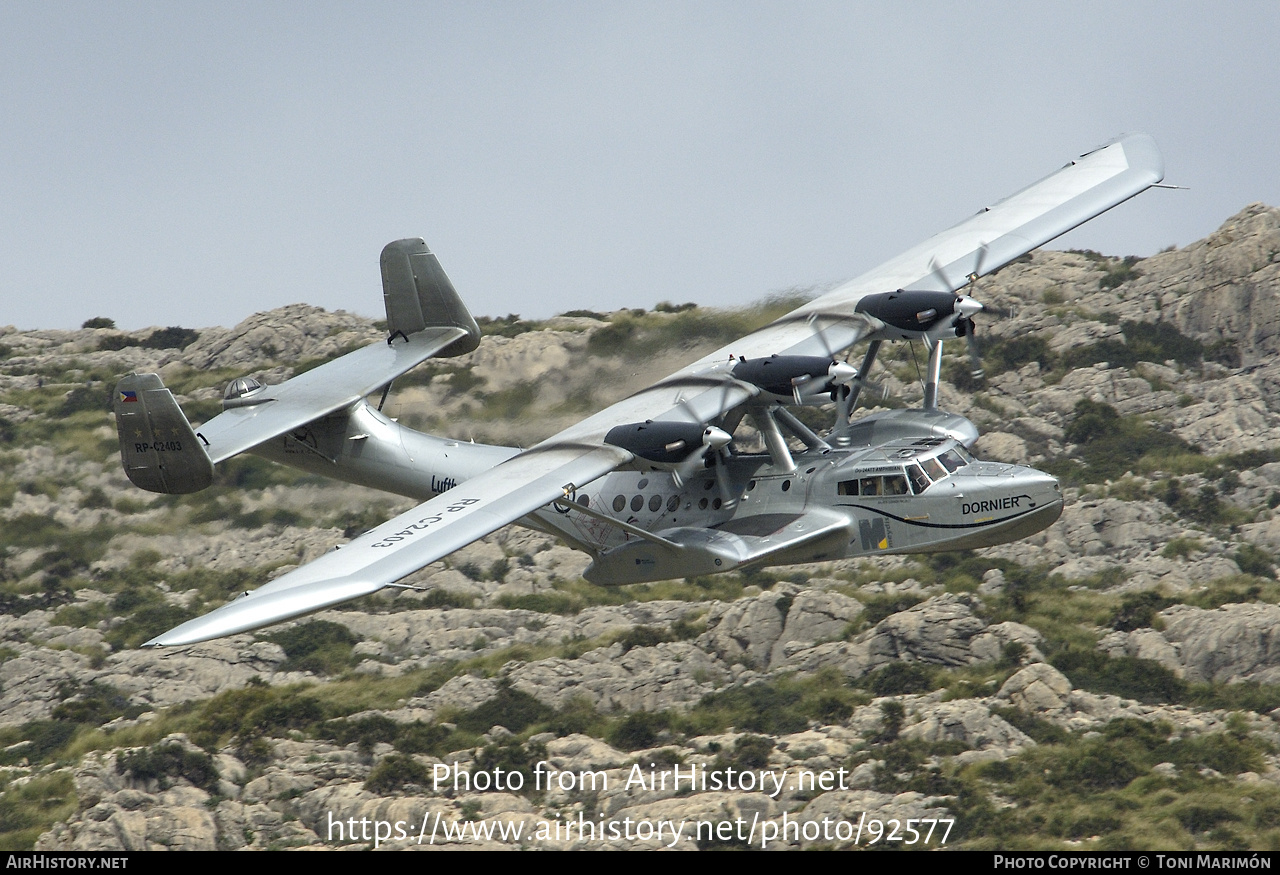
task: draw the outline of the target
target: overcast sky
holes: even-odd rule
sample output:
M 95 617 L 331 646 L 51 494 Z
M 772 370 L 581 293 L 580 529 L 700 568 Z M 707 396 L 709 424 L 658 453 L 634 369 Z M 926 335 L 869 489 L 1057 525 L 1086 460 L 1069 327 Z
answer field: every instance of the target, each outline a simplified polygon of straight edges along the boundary
M 121 327 L 233 325 L 253 312 L 299 301 L 381 317 L 379 249 L 396 237 L 424 236 L 475 314 L 543 317 L 574 308 L 650 307 L 659 301 L 738 305 L 775 291 L 851 278 L 1124 131 L 1146 131 L 1161 144 L 1168 181 L 1191 191 L 1150 191 L 1052 245 L 1140 255 L 1198 240 L 1251 201 L 1279 204 L 1280 3 L 716 3 L 40 3 L 0 2 L 0 325 L 69 329 L 94 316 L 113 317 Z

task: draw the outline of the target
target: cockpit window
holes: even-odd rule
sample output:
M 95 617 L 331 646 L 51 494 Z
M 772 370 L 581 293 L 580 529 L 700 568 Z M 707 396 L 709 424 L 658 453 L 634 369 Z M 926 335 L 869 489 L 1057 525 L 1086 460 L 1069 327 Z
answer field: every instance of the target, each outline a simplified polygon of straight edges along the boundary
M 936 482 L 948 476 L 948 471 L 940 464 L 936 458 L 921 459 L 921 464 L 932 480 Z
M 906 466 L 906 473 L 911 485 L 914 494 L 921 494 L 931 485 L 929 480 L 921 468 L 917 465 L 912 464 Z
M 968 464 L 961 456 L 952 449 L 941 454 L 938 458 L 950 473 L 953 473 L 960 468 Z

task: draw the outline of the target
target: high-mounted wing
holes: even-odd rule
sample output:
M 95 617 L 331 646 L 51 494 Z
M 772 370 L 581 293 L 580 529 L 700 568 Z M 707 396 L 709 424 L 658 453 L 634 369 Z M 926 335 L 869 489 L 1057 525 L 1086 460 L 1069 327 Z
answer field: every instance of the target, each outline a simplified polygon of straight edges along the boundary
M 147 642 L 145 646 L 185 645 L 254 629 L 312 612 L 374 592 L 573 491 L 573 487 L 592 481 L 631 459 L 630 454 L 617 448 L 544 445 L 540 450 L 526 452 L 373 529 L 348 544 L 225 605 Z
M 1131 133 L 1083 155 L 1057 171 L 876 268 L 801 307 L 769 325 L 706 356 L 668 378 L 573 426 L 551 440 L 598 442 L 615 425 L 626 422 L 669 419 L 706 422 L 734 408 L 759 389 L 732 379 L 730 357 L 793 356 L 831 356 L 890 328 L 899 320 L 889 296 L 902 289 L 950 293 L 967 283 L 971 275 L 983 276 L 1138 194 L 1163 179 L 1163 161 L 1152 137 Z M 912 312 L 898 328 L 920 334 L 937 324 L 918 320 Z
M 1126 136 L 1084 155 L 1045 178 L 754 333 L 703 358 L 666 379 L 622 401 L 359 538 L 347 546 L 239 598 L 228 605 L 152 640 L 149 645 L 185 644 L 262 627 L 376 591 L 631 461 L 635 454 L 605 441 L 616 426 L 648 421 L 709 424 L 765 391 L 735 370 L 735 359 L 771 356 L 833 356 L 865 338 L 919 336 L 951 325 L 951 304 L 942 312 L 904 309 L 901 289 L 918 296 L 933 294 L 947 297 L 971 277 L 984 275 L 1159 182 L 1163 174 L 1160 154 L 1149 136 Z M 836 531 L 839 522 L 804 518 L 768 531 L 722 534 L 718 545 L 749 562 L 790 550 L 811 548 Z

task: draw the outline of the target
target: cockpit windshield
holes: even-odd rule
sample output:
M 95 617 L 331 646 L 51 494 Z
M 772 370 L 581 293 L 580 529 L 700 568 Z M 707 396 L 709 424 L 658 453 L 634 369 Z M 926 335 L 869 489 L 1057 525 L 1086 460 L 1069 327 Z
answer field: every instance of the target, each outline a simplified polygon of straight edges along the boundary
M 959 444 L 938 453 L 936 447 L 941 441 L 930 440 L 932 446 L 922 450 L 917 446 L 901 450 L 896 453 L 898 459 L 907 459 L 901 473 L 887 473 L 884 468 L 879 468 L 874 476 L 862 476 L 857 478 L 838 481 L 838 494 L 856 496 L 896 496 L 923 493 L 932 485 L 946 478 L 959 469 L 973 462 L 973 458 Z M 910 458 L 919 452 L 933 452 L 931 456 Z
M 919 465 L 907 465 L 907 474 L 911 481 L 913 491 L 918 494 L 926 490 L 930 484 L 944 479 L 956 471 L 972 462 L 973 458 L 961 446 L 956 446 L 933 457 L 918 459 Z

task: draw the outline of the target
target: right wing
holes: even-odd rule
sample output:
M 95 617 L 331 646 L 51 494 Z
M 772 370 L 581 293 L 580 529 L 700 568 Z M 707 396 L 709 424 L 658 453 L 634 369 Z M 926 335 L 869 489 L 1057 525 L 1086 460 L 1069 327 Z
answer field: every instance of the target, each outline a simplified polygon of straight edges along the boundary
M 867 304 L 900 289 L 953 292 L 968 283 L 971 274 L 986 275 L 1154 185 L 1163 178 L 1163 162 L 1155 142 L 1146 134 L 1130 134 L 1090 151 L 1051 174 L 891 260 L 803 306 L 763 328 L 708 355 L 666 379 L 564 431 L 554 439 L 598 443 L 613 425 L 647 419 L 709 422 L 751 397 L 754 388 L 731 380 L 732 357 L 801 356 L 833 356 L 863 340 L 901 336 L 885 334 L 884 312 Z

